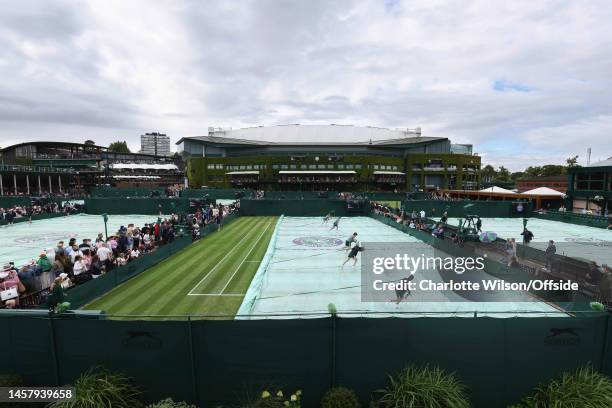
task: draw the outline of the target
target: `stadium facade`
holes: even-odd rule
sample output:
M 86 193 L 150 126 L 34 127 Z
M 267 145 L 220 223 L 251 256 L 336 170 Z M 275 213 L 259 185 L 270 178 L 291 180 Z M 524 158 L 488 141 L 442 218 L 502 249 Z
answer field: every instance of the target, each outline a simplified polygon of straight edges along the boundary
M 605 160 L 591 164 L 585 167 L 573 167 L 569 169 L 567 198 L 567 207 L 575 212 L 579 212 L 582 210 L 590 210 L 594 212 L 603 214 L 608 213 L 612 210 L 612 157 Z
M 187 161 L 186 172 L 190 187 L 199 188 L 204 186 L 223 188 L 240 187 L 270 190 L 305 191 L 414 191 L 418 190 L 455 189 L 473 190 L 478 188 L 480 181 L 481 158 L 473 153 L 471 145 L 452 144 L 448 138 L 422 136 L 420 130 L 396 130 L 380 128 L 331 125 L 284 125 L 278 126 L 235 129 L 209 128 L 208 135 L 182 138 L 177 143 L 179 151 Z
M 81 143 L 50 141 L 36 141 L 16 144 L 0 149 L 0 195 L 32 195 L 61 194 L 71 190 L 85 190 L 90 187 L 102 185 L 121 186 L 146 186 L 157 187 L 184 183 L 184 175 L 182 160 L 163 156 L 136 153 L 110 152 L 107 147 L 96 145 L 92 140 Z

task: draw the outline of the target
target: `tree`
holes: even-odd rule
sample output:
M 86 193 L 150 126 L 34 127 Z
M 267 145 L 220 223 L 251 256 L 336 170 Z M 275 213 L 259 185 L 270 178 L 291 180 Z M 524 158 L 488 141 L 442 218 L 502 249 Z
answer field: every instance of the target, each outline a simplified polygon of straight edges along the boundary
M 577 155 L 566 159 L 566 163 L 568 168 L 575 167 L 581 167 L 577 164 L 578 158 L 579 156 Z
M 500 166 L 498 171 L 497 174 L 497 180 L 504 182 L 509 182 L 510 180 L 510 174 L 508 170 L 504 166 Z
M 111 143 L 108 148 L 108 151 L 112 152 L 121 153 L 132 153 L 127 145 L 126 141 L 118 141 Z

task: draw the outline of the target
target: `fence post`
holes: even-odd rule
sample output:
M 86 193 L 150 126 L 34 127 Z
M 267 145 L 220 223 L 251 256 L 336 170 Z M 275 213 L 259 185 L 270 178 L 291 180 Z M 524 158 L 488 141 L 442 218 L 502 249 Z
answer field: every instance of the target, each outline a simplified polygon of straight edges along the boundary
M 612 367 L 606 367 L 607 354 L 607 350 L 610 328 L 610 312 L 608 312 L 605 322 L 606 324 L 603 341 L 603 349 L 601 355 L 601 359 L 599 367 L 599 372 L 603 372 L 604 368 L 608 368 L 611 372 L 606 372 L 604 373 L 610 375 L 612 371 Z
M 201 406 L 201 402 L 199 401 L 197 376 L 195 359 L 195 355 L 193 339 L 192 328 L 192 323 L 191 316 L 187 316 L 189 341 L 190 352 L 191 370 L 192 386 L 193 398 L 194 402 L 197 406 Z
M 337 316 L 335 306 L 329 305 L 333 307 L 328 306 L 330 310 L 331 314 L 332 331 L 331 342 L 331 361 L 330 384 L 330 388 L 334 388 L 336 383 L 336 346 L 337 340 L 336 336 L 337 324 Z
M 55 333 L 52 314 L 48 316 L 49 323 L 50 335 L 51 345 L 51 349 L 54 366 L 55 376 L 56 381 L 56 386 L 61 386 L 61 379 L 59 365 L 59 360 L 57 354 L 57 349 L 56 344 Z

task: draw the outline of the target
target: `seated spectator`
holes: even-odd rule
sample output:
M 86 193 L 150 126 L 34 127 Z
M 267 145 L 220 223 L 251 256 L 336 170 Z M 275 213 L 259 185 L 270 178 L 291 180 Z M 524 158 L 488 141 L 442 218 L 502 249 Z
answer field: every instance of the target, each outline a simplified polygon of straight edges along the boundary
M 61 274 L 64 273 L 64 265 L 62 262 L 61 258 L 56 256 L 56 258 L 50 269 L 56 278 L 57 277 Z
M 127 260 L 124 253 L 120 253 L 118 257 L 115 260 L 115 265 L 120 266 L 126 265 L 127 264 Z
M 17 273 L 11 266 L 7 264 L 0 273 L 0 303 L 3 307 L 11 309 L 16 308 L 19 304 L 19 294 L 25 292 L 25 288 L 21 282 Z
M 50 270 L 51 270 L 52 265 L 45 252 L 44 252 L 40 254 L 39 258 L 36 263 L 40 267 L 42 272 L 46 272 Z
M 88 270 L 86 265 L 84 261 L 83 260 L 81 255 L 77 255 L 75 258 L 73 268 L 73 275 L 76 277 L 82 274 L 86 274 Z
M 91 274 L 94 279 L 98 277 L 104 273 L 106 268 L 103 262 L 100 260 L 98 255 L 97 254 L 92 257 L 91 267 L 90 270 Z
M 130 258 L 133 259 L 135 259 L 139 257 L 140 256 L 140 252 L 137 247 L 135 247 L 131 250 L 130 254 Z

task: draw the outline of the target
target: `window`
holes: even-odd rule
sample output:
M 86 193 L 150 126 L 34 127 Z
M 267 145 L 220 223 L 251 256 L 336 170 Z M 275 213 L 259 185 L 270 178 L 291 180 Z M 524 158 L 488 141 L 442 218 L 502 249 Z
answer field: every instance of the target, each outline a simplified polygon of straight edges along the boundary
M 350 170 L 354 169 L 354 165 L 352 164 L 347 164 L 346 167 L 346 169 Z
M 245 170 L 246 169 L 246 165 L 240 165 L 240 170 Z
M 323 164 L 319 164 L 318 166 L 317 164 L 317 168 L 320 169 L 324 169 L 327 167 Z
M 306 169 L 309 167 L 305 164 L 300 164 L 299 167 L 301 169 Z
M 276 164 L 272 166 L 273 169 L 278 170 L 279 169 L 279 165 Z
M 223 169 L 223 164 L 219 164 L 215 165 L 215 168 L 218 169 Z
M 207 169 L 213 169 L 215 168 L 214 166 L 216 165 L 212 164 L 209 164 L 211 163 L 207 164 Z
M 310 164 L 309 166 L 308 164 L 308 168 L 311 170 L 314 170 L 318 167 L 314 164 Z
M 339 164 L 337 165 L 338 169 L 339 169 L 341 170 L 345 168 L 345 165 L 343 164 Z
M 297 165 L 293 164 L 292 164 L 289 166 L 291 170 L 295 170 L 297 167 Z
M 332 164 L 328 164 L 327 167 L 328 169 L 332 170 L 334 169 L 334 165 Z
M 362 165 L 361 164 L 357 164 L 353 167 L 356 169 L 361 169 L 362 167 Z

